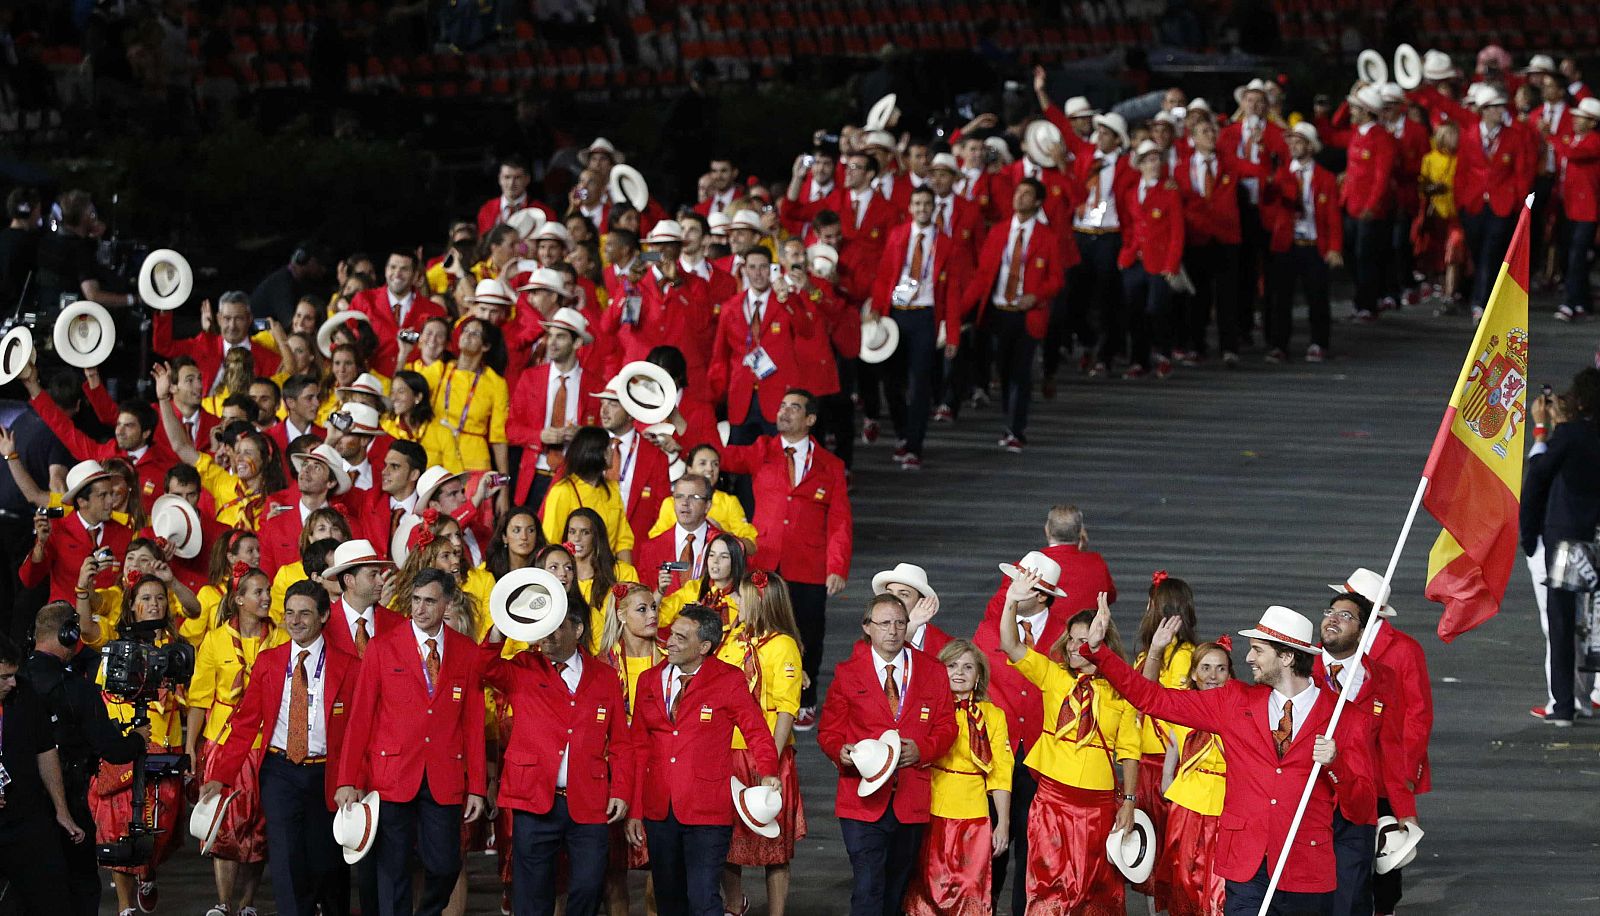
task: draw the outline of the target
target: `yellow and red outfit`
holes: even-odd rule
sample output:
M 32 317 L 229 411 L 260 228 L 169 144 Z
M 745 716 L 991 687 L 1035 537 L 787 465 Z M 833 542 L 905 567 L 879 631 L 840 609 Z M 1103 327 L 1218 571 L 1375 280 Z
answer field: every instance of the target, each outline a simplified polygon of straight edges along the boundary
M 491 446 L 507 444 L 506 424 L 509 407 L 509 391 L 505 380 L 491 368 L 484 366 L 475 371 L 459 369 L 456 363 L 440 361 L 418 371 L 429 383 L 435 415 L 445 430 L 456 434 L 463 468 L 469 471 L 488 471 L 494 469 Z
M 232 619 L 207 633 L 199 648 L 188 693 L 189 708 L 206 710 L 201 749 L 194 764 L 202 784 L 211 779 L 212 761 L 230 733 L 229 721 L 233 710 L 242 698 L 255 660 L 261 651 L 283 643 L 288 637 L 282 629 L 269 626 L 261 636 L 244 638 Z M 231 782 L 239 794 L 229 806 L 210 855 L 225 860 L 248 863 L 264 861 L 266 855 L 265 822 L 259 795 L 259 770 L 266 744 L 258 739 L 242 766 L 236 781 Z
M 141 823 L 158 830 L 150 858 L 139 866 L 107 866 L 113 871 L 134 875 L 145 881 L 181 844 L 186 830 L 179 829 L 178 821 L 184 807 L 182 776 L 172 776 L 159 779 L 146 779 Z M 103 761 L 90 785 L 88 804 L 95 826 L 95 843 L 109 843 L 126 836 L 132 816 L 133 788 L 133 764 L 114 765 Z M 163 689 L 147 709 L 151 734 L 146 750 L 151 754 L 179 754 L 183 752 L 182 726 L 186 705 L 181 688 L 175 692 Z M 129 723 L 134 718 L 134 707 L 111 694 L 101 693 L 109 718 L 118 723 Z M 104 670 L 97 677 L 97 683 L 104 684 Z M 169 640 L 161 636 L 156 643 L 164 646 Z
M 802 661 L 798 642 L 786 633 L 773 633 L 755 638 L 740 624 L 725 636 L 717 658 L 744 671 L 747 685 L 762 710 L 769 734 L 774 734 L 779 714 L 798 715 L 802 680 Z M 729 864 L 741 866 L 787 865 L 793 858 L 795 843 L 806 836 L 807 828 L 798 779 L 792 730 L 785 747 L 779 749 L 778 774 L 782 804 L 777 820 L 780 828 L 777 838 L 765 838 L 754 833 L 740 820 L 735 820 L 728 856 Z M 736 727 L 732 739 L 733 773 L 746 785 L 758 784 L 761 776 L 743 735 Z
M 1168 890 L 1168 916 L 1224 916 L 1226 881 L 1214 873 L 1213 862 L 1226 786 L 1226 764 L 1221 736 L 1180 725 L 1163 723 L 1178 749 L 1178 763 L 1173 782 L 1164 795 L 1170 803 L 1167 823 L 1169 828 L 1156 863 L 1156 875 L 1163 877 Z
M 1154 849 L 1163 849 L 1169 805 L 1161 790 L 1166 752 L 1166 735 L 1169 725 L 1139 713 L 1141 742 L 1140 776 L 1136 791 L 1137 806 L 1149 816 L 1155 831 Z M 1167 646 L 1163 654 L 1158 682 L 1165 687 L 1179 690 L 1185 686 L 1193 661 L 1193 644 L 1175 642 Z M 1168 890 L 1165 884 L 1165 873 L 1158 858 L 1156 869 L 1147 880 L 1134 886 L 1143 894 L 1155 897 L 1157 910 L 1165 910 Z M 1134 666 L 1142 671 L 1147 653 L 1139 653 Z

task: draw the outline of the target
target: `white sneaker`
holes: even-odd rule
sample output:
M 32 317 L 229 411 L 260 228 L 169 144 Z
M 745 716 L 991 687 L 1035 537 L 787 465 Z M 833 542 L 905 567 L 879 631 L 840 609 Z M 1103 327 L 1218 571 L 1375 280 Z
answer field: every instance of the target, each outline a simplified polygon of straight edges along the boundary
M 229 907 L 223 903 L 219 903 L 214 905 L 206 911 L 206 916 L 229 916 L 230 912 Z
M 1563 304 L 1558 307 L 1553 316 L 1556 320 L 1569 322 L 1573 319 L 1574 311 L 1571 305 Z

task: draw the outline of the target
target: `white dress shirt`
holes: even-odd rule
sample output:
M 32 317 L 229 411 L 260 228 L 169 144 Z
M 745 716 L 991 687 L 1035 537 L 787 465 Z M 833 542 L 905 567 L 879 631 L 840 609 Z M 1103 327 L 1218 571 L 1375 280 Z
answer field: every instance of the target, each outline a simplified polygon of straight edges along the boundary
M 294 644 L 290 645 L 285 677 L 286 681 L 270 742 L 270 748 L 288 751 L 289 723 L 291 712 L 292 680 L 301 654 L 306 652 L 306 668 L 308 692 L 308 738 L 307 751 L 310 757 L 325 757 L 327 753 L 327 733 L 322 701 L 324 681 L 325 643 L 320 634 L 311 645 L 304 647 Z
M 1191 183 L 1195 191 L 1203 197 L 1207 197 L 1207 179 L 1209 175 L 1213 192 L 1217 181 L 1217 171 L 1216 158 L 1214 154 L 1207 154 L 1196 151 L 1190 156 Z
M 750 329 L 752 339 L 759 338 L 760 326 L 764 320 L 765 310 L 771 295 L 770 289 L 760 294 L 753 290 L 747 291 L 744 304 L 744 317 Z
M 552 363 L 547 384 L 545 411 L 547 428 L 559 427 L 576 426 L 578 418 L 581 398 L 582 366 L 574 359 L 572 368 L 565 372 L 560 372 L 556 366 Z M 553 417 L 556 395 L 562 383 L 564 379 L 567 394 L 564 417 Z M 546 450 L 541 450 L 537 465 L 539 469 L 552 470 Z
M 853 227 L 857 228 L 861 226 L 868 209 L 874 193 L 870 187 L 868 189 L 850 192 L 854 222 Z
M 887 667 L 892 664 L 895 668 L 893 675 L 901 702 L 901 711 L 904 708 L 912 661 L 909 649 L 902 648 L 901 652 L 894 659 L 886 660 L 875 649 L 868 652 L 874 663 L 876 679 L 881 688 L 885 686 L 888 676 Z
M 1296 179 L 1299 188 L 1301 207 L 1295 218 L 1294 229 L 1295 240 L 1306 241 L 1315 241 L 1318 237 L 1315 215 L 1315 195 L 1312 189 L 1315 164 L 1310 159 L 1304 161 L 1298 160 L 1291 161 L 1289 168 L 1291 173 Z
M 941 231 L 953 236 L 953 217 L 957 195 L 953 192 L 945 197 L 935 197 L 934 205 L 935 209 L 935 222 Z
M 420 629 L 413 620 L 412 627 L 419 654 L 419 665 L 421 665 L 426 677 L 426 661 L 428 654 L 427 640 L 433 639 L 435 643 L 435 648 L 439 658 L 440 670 L 443 671 L 443 655 L 445 646 L 444 625 L 441 623 L 437 635 L 431 635 Z M 436 689 L 437 685 L 430 685 L 430 690 Z
M 612 440 L 619 444 L 618 487 L 625 510 L 630 507 L 634 492 L 633 487 L 638 461 L 638 454 L 641 444 L 640 437 L 631 425 L 623 435 L 612 435 Z
M 92 526 L 87 521 L 85 516 L 81 513 L 73 513 L 89 537 L 91 544 L 100 545 L 103 534 L 103 522 Z
M 669 664 L 663 667 L 662 682 L 662 694 L 670 716 L 675 698 L 683 687 L 679 677 L 685 673 L 676 664 Z M 690 679 L 699 672 L 698 668 L 696 672 L 688 673 Z
M 1324 648 L 1321 653 L 1325 671 L 1328 672 L 1330 680 L 1337 678 L 1338 688 L 1342 690 L 1345 685 L 1350 685 L 1350 691 L 1349 695 L 1352 699 L 1358 695 L 1363 686 L 1366 676 L 1367 670 L 1364 664 L 1360 666 L 1359 671 L 1355 670 L 1355 655 L 1342 660 L 1336 659 Z M 1334 666 L 1340 666 L 1340 671 L 1335 675 L 1333 671 Z
M 1009 305 L 1005 294 L 1010 284 L 1010 276 L 1013 269 L 1019 271 L 1018 289 L 1023 288 L 1022 283 L 1025 279 L 1025 264 L 1012 265 L 1012 254 L 1016 247 L 1019 233 L 1022 239 L 1021 247 L 1025 255 L 1031 239 L 1031 234 L 1036 224 L 1036 217 L 1023 220 L 1014 215 L 1011 220 L 1010 228 L 1002 255 L 1001 268 L 997 275 L 991 303 L 998 305 Z
M 1120 150 L 1107 154 L 1096 153 L 1095 162 L 1102 164 L 1093 180 L 1089 199 L 1078 209 L 1073 222 L 1075 228 L 1099 230 L 1116 230 L 1120 228 L 1114 185 Z
M 693 565 L 691 570 L 683 574 L 683 580 L 692 577 L 697 578 L 702 575 L 708 537 L 709 525 L 703 520 L 699 527 L 691 532 L 680 525 L 674 525 L 674 551 L 672 560 L 676 561 L 682 554 L 687 536 L 693 535 Z
M 796 482 L 804 480 L 808 467 L 812 445 L 812 441 L 809 436 L 796 443 L 791 443 L 786 440 L 782 440 L 782 447 L 795 449 L 791 457 L 792 469 L 792 477 Z
M 1274 688 L 1269 697 L 1269 718 L 1268 725 L 1269 731 L 1276 728 L 1282 715 L 1285 703 L 1293 704 L 1293 725 L 1291 735 L 1291 740 L 1298 736 L 1300 731 L 1316 702 L 1319 691 L 1316 685 L 1312 683 L 1294 697 L 1286 697 Z
M 1253 163 L 1260 161 L 1262 143 L 1251 143 L 1249 139 L 1259 129 L 1265 129 L 1262 119 L 1254 115 L 1246 117 L 1242 123 L 1239 146 L 1236 151 L 1238 156 Z M 1260 181 L 1255 178 L 1243 178 L 1239 184 L 1246 189 L 1250 203 L 1258 207 L 1260 200 Z
M 913 281 L 917 283 L 916 293 L 908 305 L 919 308 L 934 306 L 933 283 L 934 249 L 938 232 L 931 223 L 926 227 L 919 228 L 912 222 L 908 235 L 904 262 L 900 277 L 900 282 Z M 912 263 L 919 237 L 921 239 L 923 255 L 920 276 L 911 276 Z
M 359 464 L 352 464 L 347 461 L 343 461 L 345 471 L 351 475 L 354 488 L 372 489 L 374 484 L 373 468 L 370 461 L 365 455 Z
M 710 203 L 708 212 L 717 213 L 726 211 L 736 198 L 737 192 L 737 185 L 732 185 L 721 193 L 713 193 L 709 199 Z
M 1023 642 L 1025 632 L 1022 625 L 1026 623 L 1031 631 L 1031 636 L 1035 643 L 1035 648 L 1043 654 L 1048 652 L 1049 647 L 1043 646 L 1044 630 L 1048 622 L 1049 608 L 1043 607 L 1030 616 L 1017 615 L 1017 639 Z
M 356 637 L 358 620 L 365 620 L 367 634 L 369 639 L 377 637 L 374 607 L 370 606 L 358 612 L 342 595 L 339 601 L 339 605 L 342 611 L 343 619 L 353 644 Z
M 583 665 L 582 652 L 575 651 L 565 662 L 566 668 L 558 675 L 565 684 L 569 694 L 575 694 L 581 679 Z M 570 745 L 570 740 L 561 753 L 561 760 L 558 770 L 556 783 L 557 789 L 565 789 L 568 784 L 568 764 Z

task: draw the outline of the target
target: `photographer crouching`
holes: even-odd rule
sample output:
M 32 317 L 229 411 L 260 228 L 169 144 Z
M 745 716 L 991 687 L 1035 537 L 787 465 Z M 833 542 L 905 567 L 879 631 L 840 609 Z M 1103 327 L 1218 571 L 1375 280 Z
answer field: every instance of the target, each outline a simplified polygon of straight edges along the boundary
M 72 822 L 82 828 L 92 824 L 88 795 L 101 760 L 116 764 L 132 764 L 142 753 L 149 738 L 148 724 L 127 735 L 110 717 L 92 678 L 99 665 L 99 653 L 83 651 L 77 611 L 65 601 L 52 601 L 43 607 L 36 618 L 33 649 L 24 666 L 21 677 L 45 706 L 45 726 L 53 722 L 53 735 L 47 732 L 37 739 L 57 747 L 66 808 Z M 64 873 L 55 875 L 49 893 L 50 911 L 94 916 L 99 912 L 100 888 L 95 844 L 78 831 L 55 842 L 64 861 Z M 5 724 L 6 763 L 11 764 L 11 711 L 8 705 Z M 21 850 L 24 855 L 47 857 L 40 838 Z M 5 673 L 6 663 L 0 655 L 0 675 Z

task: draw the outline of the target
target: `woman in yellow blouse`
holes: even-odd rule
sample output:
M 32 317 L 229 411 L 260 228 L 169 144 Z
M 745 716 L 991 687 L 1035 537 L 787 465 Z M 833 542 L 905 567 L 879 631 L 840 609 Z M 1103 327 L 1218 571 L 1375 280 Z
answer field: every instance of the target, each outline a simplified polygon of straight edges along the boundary
M 748 520 L 742 506 L 733 494 L 716 489 L 715 485 L 720 476 L 720 455 L 713 446 L 703 444 L 693 448 L 687 458 L 687 473 L 699 475 L 712 482 L 712 499 L 708 519 L 718 528 L 735 536 L 745 542 L 745 552 L 754 554 L 759 531 Z M 655 537 L 671 529 L 677 523 L 672 500 L 663 500 L 658 516 L 649 533 L 649 537 Z
M 253 359 L 249 348 L 239 347 L 228 351 L 224 358 L 220 375 L 211 386 L 206 397 L 202 399 L 201 408 L 214 416 L 221 416 L 223 403 L 232 394 L 248 394 L 249 387 L 255 375 Z
M 605 621 L 595 656 L 616 671 L 622 687 L 631 725 L 640 676 L 661 661 L 663 656 L 658 639 L 658 615 L 655 595 L 648 587 L 635 582 L 615 584 L 612 597 L 616 613 Z M 628 870 L 648 869 L 649 859 L 647 846 L 634 846 L 625 839 L 622 823 L 612 824 L 609 844 L 610 860 L 607 876 L 607 911 L 613 913 L 629 913 Z M 647 873 L 646 898 L 653 899 L 652 883 Z M 560 550 L 558 544 L 546 550 Z
M 1168 909 L 1170 916 L 1224 916 L 1225 881 L 1214 873 L 1213 866 L 1220 816 L 1225 796 L 1226 765 L 1221 737 L 1179 725 L 1162 723 L 1168 742 L 1164 771 L 1165 796 L 1170 803 L 1166 840 L 1156 861 L 1157 872 L 1164 875 L 1169 892 Z M 1224 636 L 1216 642 L 1204 643 L 1193 650 L 1194 664 L 1186 685 L 1189 689 L 1208 690 L 1225 685 L 1232 677 L 1231 638 Z
M 92 582 L 99 567 L 93 565 L 91 557 L 87 558 L 81 570 L 76 590 L 76 608 L 83 642 L 87 647 L 98 649 L 111 639 L 124 612 L 129 584 L 147 576 L 153 577 L 164 584 L 169 603 L 169 620 L 174 622 L 199 617 L 202 612 L 197 596 L 185 585 L 175 577 L 156 543 L 146 538 L 135 538 L 130 543 L 124 558 L 122 579 L 115 585 L 102 589 L 95 589 Z
M 231 445 L 229 466 L 225 468 L 206 453 L 199 451 L 171 405 L 170 376 L 165 365 L 159 365 L 151 372 L 156 380 L 156 393 L 163 426 L 172 449 L 181 462 L 194 466 L 200 475 L 203 488 L 210 493 L 217 508 L 217 518 L 224 526 L 256 529 L 266 496 L 286 488 L 284 462 L 274 443 L 264 435 L 253 430 L 242 435 Z
M 413 344 L 401 339 L 398 345 L 397 366 L 420 373 L 431 367 L 442 364 L 448 357 L 448 348 L 453 328 L 452 322 L 445 317 L 432 317 L 425 322 L 420 332 L 418 342 Z
M 507 224 L 500 224 L 491 229 L 479 242 L 478 254 L 479 260 L 469 269 L 474 281 L 499 278 L 506 268 L 516 257 L 520 236 L 516 228 Z
M 1037 775 L 1038 788 L 1028 816 L 1029 857 L 1026 866 L 1026 898 L 1051 912 L 1124 912 L 1124 880 L 1104 854 L 1105 837 L 1114 830 L 1131 826 L 1139 777 L 1140 733 L 1135 711 L 1077 650 L 1086 641 L 1095 612 L 1085 610 L 1070 617 L 1066 631 L 1046 655 L 1025 646 L 1016 635 L 1019 606 L 1028 614 L 1038 606 L 1040 578 L 1024 568 L 1016 570 L 1006 594 L 1000 625 L 1000 647 L 1016 670 L 1042 691 L 1044 731 L 1023 762 Z M 1114 626 L 1105 639 L 1119 655 L 1124 653 Z M 1117 769 L 1121 769 L 1122 791 L 1117 791 Z
M 577 566 L 578 587 L 591 613 L 590 630 L 591 640 L 590 651 L 596 651 L 599 646 L 599 634 L 604 632 L 609 616 L 608 610 L 614 602 L 611 593 L 613 584 L 639 582 L 638 572 L 631 564 L 615 558 L 606 535 L 606 524 L 592 508 L 580 508 L 573 511 L 568 519 L 562 541 L 569 546 Z
M 725 637 L 716 657 L 743 670 L 750 690 L 762 709 L 779 754 L 779 775 L 782 806 L 778 815 L 779 833 L 771 839 L 753 833 L 740 819 L 735 822 L 723 879 L 723 899 L 729 903 L 743 898 L 741 868 L 765 866 L 768 912 L 780 916 L 785 910 L 794 845 L 808 833 L 795 762 L 793 723 L 798 710 L 803 677 L 799 636 L 786 583 L 775 574 L 758 571 L 740 580 L 737 627 Z M 744 736 L 735 728 L 732 745 L 733 775 L 749 786 L 761 780 Z M 727 907 L 736 913 L 748 909 L 748 901 L 741 907 Z
M 469 318 L 460 324 L 458 338 L 458 358 L 452 362 L 439 362 L 420 371 L 432 391 L 433 410 L 441 425 L 458 436 L 462 462 L 465 469 L 479 471 L 495 470 L 507 474 L 510 465 L 505 426 L 509 405 L 508 386 L 500 374 L 485 362 L 490 334 L 499 334 L 492 326 L 476 318 Z
M 324 399 L 316 418 L 316 424 L 326 427 L 329 416 L 340 408 L 344 400 L 337 389 L 351 387 L 367 369 L 366 362 L 359 354 L 357 348 L 349 344 L 342 344 L 333 348 L 326 376 L 321 380 Z M 379 380 L 387 389 L 387 378 L 374 374 Z
M 287 590 L 293 584 L 308 578 L 303 556 L 308 547 L 314 542 L 330 538 L 343 542 L 352 539 L 353 534 L 348 521 L 340 511 L 330 506 L 325 506 L 311 512 L 307 517 L 298 540 L 297 549 L 302 558 L 280 567 L 274 575 L 271 591 L 274 622 L 281 622 Z
M 284 642 L 287 637 L 282 629 L 274 627 L 270 614 L 270 582 L 262 570 L 241 565 L 235 567 L 219 608 L 217 623 L 201 644 L 189 688 L 189 705 L 185 751 L 195 763 L 202 783 L 212 780 L 211 759 L 230 733 L 229 722 L 232 710 L 241 700 L 258 652 Z M 252 905 L 266 855 L 264 819 L 259 797 L 259 768 L 265 752 L 265 742 L 259 742 L 246 759 L 235 786 L 239 792 L 228 807 L 212 849 L 214 878 L 219 901 L 230 913 Z
M 451 430 L 445 428 L 435 416 L 428 382 L 421 374 L 410 370 L 402 370 L 396 374 L 390 385 L 390 413 L 384 414 L 381 427 L 393 438 L 416 442 L 424 448 L 430 465 L 441 466 L 453 474 L 461 473 L 464 469 L 457 438 Z
M 610 551 L 625 562 L 631 563 L 634 540 L 618 487 L 607 476 L 610 436 L 600 427 L 584 427 L 579 429 L 565 450 L 561 476 L 550 485 L 539 513 L 546 539 L 553 543 L 564 539 L 569 517 L 576 509 L 587 508 L 597 515 L 605 530 Z
M 739 585 L 745 578 L 745 555 L 739 539 L 725 532 L 712 539 L 705 552 L 704 571 L 701 578 L 687 583 L 661 600 L 659 625 L 663 628 L 669 627 L 684 607 L 693 604 L 703 605 L 722 615 L 725 635 L 741 623 Z M 660 585 L 670 582 L 670 570 L 662 570 Z
M 1140 650 L 1134 665 L 1148 679 L 1174 689 L 1182 688 L 1189 678 L 1196 635 L 1196 612 L 1192 589 L 1184 580 L 1168 576 L 1164 570 L 1152 574 L 1146 609 L 1139 628 Z M 1141 751 L 1138 807 L 1150 817 L 1155 831 L 1155 849 L 1162 848 L 1169 805 L 1161 792 L 1161 775 L 1166 755 L 1166 745 L 1162 731 L 1168 724 L 1141 714 Z M 1135 886 L 1140 892 L 1153 897 L 1158 910 L 1165 909 L 1168 891 L 1164 882 L 1164 872 L 1158 859 L 1157 869 L 1147 881 Z M 1152 640 L 1163 623 L 1174 618 L 1177 636 L 1157 651 L 1151 651 Z
M 146 863 L 136 866 L 108 866 L 117 895 L 119 912 L 137 911 L 140 884 L 154 884 L 156 870 L 180 843 L 183 832 L 178 829 L 178 816 L 183 809 L 183 776 L 171 775 L 145 781 L 141 823 L 161 831 L 155 835 L 153 852 Z M 126 836 L 132 815 L 132 770 L 130 764 L 114 765 L 102 762 L 91 784 L 88 800 L 97 843 L 111 843 Z M 171 609 L 175 596 L 168 591 L 168 583 L 154 575 L 137 573 L 133 585 L 125 592 L 117 616 L 119 623 L 106 627 L 111 633 L 120 628 L 120 621 L 161 622 L 161 631 L 152 639 L 148 636 L 138 637 L 163 647 L 177 640 Z M 178 754 L 183 752 L 183 689 L 163 690 L 147 705 L 150 733 L 147 749 L 150 754 Z M 120 724 L 131 722 L 136 712 L 133 705 L 109 694 L 101 694 L 110 718 Z M 103 668 L 96 680 L 103 685 Z
M 180 636 L 198 648 L 220 618 L 219 611 L 224 594 L 231 580 L 232 571 L 241 564 L 247 567 L 257 567 L 260 562 L 260 542 L 255 532 L 244 529 L 232 529 L 212 545 L 208 573 L 209 584 L 201 588 L 197 594 L 200 613 L 197 617 L 184 620 L 180 627 Z
M 112 500 L 113 505 L 112 520 L 127 527 L 134 532 L 142 531 L 149 523 L 145 508 L 143 489 L 133 464 L 123 457 L 111 457 L 102 462 L 103 469 L 112 474 L 113 491 Z
M 1002 854 L 1008 846 L 1010 795 L 1014 761 L 1004 712 L 988 700 L 989 671 L 987 657 L 970 642 L 957 638 L 946 645 L 937 656 L 946 669 L 955 702 L 958 734 L 947 753 L 931 765 L 931 819 L 925 835 L 920 863 L 905 900 L 905 911 L 913 916 L 987 916 L 991 911 L 991 858 Z M 991 796 L 996 819 L 992 826 L 989 817 Z

